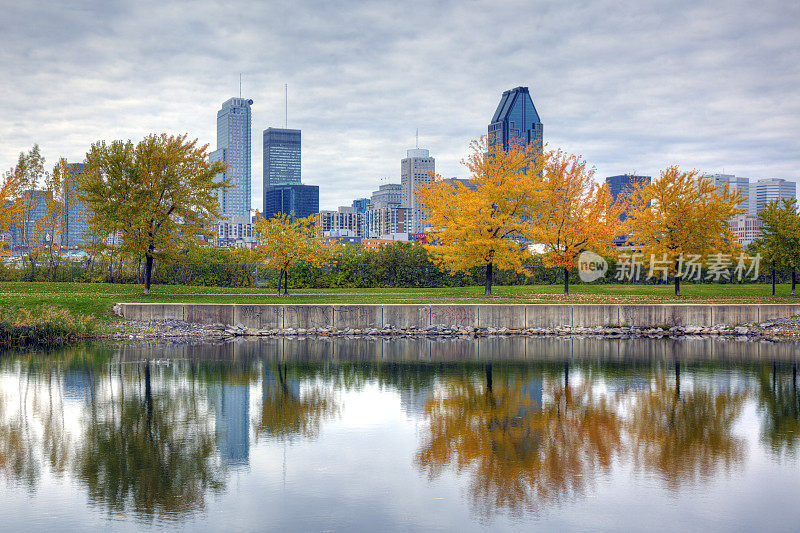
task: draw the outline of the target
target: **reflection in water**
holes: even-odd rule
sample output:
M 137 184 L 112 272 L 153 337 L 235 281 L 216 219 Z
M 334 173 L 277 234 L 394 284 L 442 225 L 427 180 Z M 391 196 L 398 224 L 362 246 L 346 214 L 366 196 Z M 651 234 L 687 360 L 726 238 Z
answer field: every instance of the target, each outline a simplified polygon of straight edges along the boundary
M 599 485 L 623 468 L 656 481 L 661 489 L 674 494 L 688 487 L 703 487 L 721 476 L 743 472 L 753 445 L 735 430 L 747 408 L 759 415 L 760 440 L 771 455 L 796 457 L 800 432 L 800 403 L 793 363 L 766 364 L 739 359 L 725 362 L 724 350 L 714 363 L 685 356 L 691 345 L 682 345 L 680 363 L 660 344 L 652 344 L 655 355 L 631 359 L 630 346 L 601 344 L 603 357 L 592 357 L 590 345 L 580 345 L 588 357 L 576 357 L 574 344 L 558 340 L 513 344 L 494 340 L 486 344 L 411 340 L 386 343 L 256 343 L 195 347 L 79 347 L 53 353 L 0 356 L 0 477 L 34 499 L 40 486 L 58 480 L 78 486 L 91 506 L 117 518 L 164 522 L 195 517 L 231 489 L 231 477 L 249 476 L 253 456 L 280 442 L 284 462 L 293 445 L 304 442 L 337 456 L 323 436 L 358 403 L 393 397 L 401 420 L 414 419 L 413 448 L 393 459 L 392 469 L 372 473 L 353 466 L 355 476 L 390 477 L 406 466 L 430 485 L 451 480 L 463 488 L 469 508 L 485 522 L 503 515 L 521 518 L 533 513 L 538 517 L 597 494 Z M 360 434 L 346 434 L 353 456 L 367 460 L 381 450 L 360 443 Z M 551 348 L 565 357 L 536 357 L 537 346 L 548 354 Z M 461 347 L 481 357 L 458 359 Z M 335 501 L 338 491 L 325 494 Z

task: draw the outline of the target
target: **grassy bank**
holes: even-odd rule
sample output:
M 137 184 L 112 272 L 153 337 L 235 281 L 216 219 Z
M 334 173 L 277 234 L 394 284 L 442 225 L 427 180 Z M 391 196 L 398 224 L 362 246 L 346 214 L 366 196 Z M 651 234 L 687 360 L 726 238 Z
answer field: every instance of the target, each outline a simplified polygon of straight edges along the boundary
M 0 346 L 6 347 L 29 346 L 53 346 L 93 338 L 97 332 L 95 317 L 75 313 L 62 308 L 46 305 L 29 308 L 21 307 L 3 307 L 0 311 Z
M 778 285 L 777 297 L 772 297 L 770 284 L 756 285 L 682 284 L 683 297 L 674 298 L 672 285 L 598 285 L 578 284 L 570 287 L 571 295 L 565 299 L 560 285 L 499 286 L 494 288 L 492 297 L 484 297 L 482 287 L 465 287 L 426 289 L 387 288 L 369 289 L 300 289 L 286 297 L 277 297 L 272 289 L 230 288 L 171 285 L 153 287 L 153 294 L 144 297 L 141 285 L 69 283 L 0 282 L 0 307 L 33 310 L 44 307 L 64 309 L 75 315 L 88 315 L 102 322 L 114 322 L 116 318 L 111 309 L 116 302 L 136 302 L 281 303 L 528 303 L 536 304 L 555 303 L 668 303 L 800 303 L 800 297 L 791 297 L 789 285 Z

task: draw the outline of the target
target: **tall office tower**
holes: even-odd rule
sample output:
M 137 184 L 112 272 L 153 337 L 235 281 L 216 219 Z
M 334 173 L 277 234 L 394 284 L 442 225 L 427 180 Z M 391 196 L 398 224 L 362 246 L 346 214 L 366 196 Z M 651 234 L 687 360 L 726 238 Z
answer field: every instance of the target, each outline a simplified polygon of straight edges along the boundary
M 217 112 L 217 149 L 208 156 L 211 161 L 224 161 L 229 165 L 225 172 L 218 175 L 218 180 L 228 180 L 231 186 L 218 192 L 221 210 L 223 218 L 228 219 L 235 217 L 245 217 L 249 219 L 251 206 L 251 111 L 252 99 L 232 98 L 222 104 L 222 108 Z
M 84 163 L 74 163 L 69 165 L 71 178 L 71 182 L 65 191 L 64 238 L 62 240 L 62 246 L 71 247 L 86 244 L 89 230 L 88 220 L 90 216 L 87 205 L 83 202 L 77 199 L 77 185 L 78 177 L 84 170 Z
M 435 170 L 435 159 L 430 157 L 428 149 L 412 149 L 407 151 L 407 157 L 401 160 L 401 206 L 409 210 L 410 218 L 407 228 L 407 233 L 421 233 L 425 229 L 423 213 L 419 207 L 415 191 L 419 186 L 430 183 L 435 179 L 431 175 Z
M 765 209 L 767 203 L 777 200 L 796 198 L 796 182 L 781 179 L 761 179 L 750 186 L 755 187 L 755 192 L 751 191 L 755 199 L 755 212 Z
M 266 128 L 263 133 L 263 183 L 264 187 L 279 185 L 301 184 L 301 130 L 276 128 Z
M 352 207 L 355 208 L 358 213 L 363 213 L 369 209 L 372 201 L 368 198 L 359 198 L 352 201 Z
M 543 126 L 532 100 L 527 87 L 518 87 L 504 92 L 488 127 L 488 143 L 490 147 L 497 145 L 508 150 L 509 143 L 515 140 L 519 140 L 527 144 L 535 143 L 542 147 L 543 135 Z
M 395 206 L 393 207 L 399 207 L 401 203 L 401 184 L 388 183 L 388 184 L 380 185 L 378 190 L 372 193 L 370 201 L 370 205 L 372 209 Z
M 214 408 L 216 437 L 219 456 L 221 461 L 228 466 L 243 466 L 249 464 L 249 430 L 250 426 L 249 409 L 249 382 L 244 384 L 223 382 L 212 384 L 208 387 L 209 399 Z
M 648 184 L 651 180 L 650 176 L 642 176 L 629 174 L 607 177 L 605 180 L 609 186 L 612 197 L 616 201 L 620 193 L 631 191 L 637 183 L 643 182 Z M 620 220 L 624 221 L 627 217 L 627 211 L 620 214 Z
M 708 174 L 704 177 L 711 178 L 718 189 L 722 190 L 726 188 L 732 191 L 738 190 L 744 201 L 740 204 L 740 208 L 747 209 L 746 215 L 756 215 L 756 209 L 755 200 L 751 194 L 751 186 L 749 178 L 726 174 Z
M 292 219 L 308 217 L 319 212 L 319 187 L 310 185 L 295 184 L 291 185 L 278 185 L 266 187 L 264 193 L 264 209 L 263 216 L 270 219 L 278 214 L 292 214 Z

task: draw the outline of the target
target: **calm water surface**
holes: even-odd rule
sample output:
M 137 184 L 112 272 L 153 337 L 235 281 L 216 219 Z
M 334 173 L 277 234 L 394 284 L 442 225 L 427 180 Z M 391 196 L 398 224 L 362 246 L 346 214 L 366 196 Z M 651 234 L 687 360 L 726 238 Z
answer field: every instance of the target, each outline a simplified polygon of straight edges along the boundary
M 294 339 L 235 342 L 222 345 L 97 345 L 43 353 L 0 354 L 0 530 L 134 530 L 431 531 L 526 530 L 633 531 L 800 531 L 800 409 L 796 373 L 797 346 L 715 340 L 499 339 L 470 340 Z

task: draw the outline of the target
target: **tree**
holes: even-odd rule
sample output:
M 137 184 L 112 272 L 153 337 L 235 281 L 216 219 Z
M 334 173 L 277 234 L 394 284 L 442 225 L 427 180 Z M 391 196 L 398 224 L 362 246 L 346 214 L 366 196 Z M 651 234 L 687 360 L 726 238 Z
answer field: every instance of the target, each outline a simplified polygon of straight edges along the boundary
M 587 163 L 574 155 L 569 155 L 560 150 L 551 152 L 544 165 L 543 180 L 543 199 L 540 213 L 536 220 L 534 240 L 545 247 L 544 262 L 546 266 L 561 267 L 564 274 L 564 296 L 569 294 L 569 273 L 574 266 L 578 255 L 586 249 L 599 253 L 608 252 L 614 247 L 614 239 L 623 232 L 620 218 L 623 208 L 621 199 L 613 201 L 608 185 L 599 186 L 593 179 L 595 171 L 587 167 Z
M 661 172 L 659 178 L 648 183 L 640 183 L 628 195 L 629 210 L 627 222 L 628 242 L 645 256 L 651 257 L 651 273 L 655 270 L 661 270 L 666 278 L 668 274 L 673 274 L 676 296 L 680 296 L 681 263 L 690 256 L 701 258 L 717 253 L 731 253 L 739 248 L 735 237 L 730 230 L 729 223 L 734 216 L 746 212 L 739 206 L 743 200 L 739 192 L 725 188 L 721 190 L 716 187 L 711 179 L 700 175 L 698 171 L 682 171 L 676 166 L 671 166 Z
M 224 162 L 209 163 L 206 151 L 208 146 L 197 147 L 197 140 L 187 141 L 187 135 L 173 136 L 162 134 L 148 136 L 134 147 L 131 141 L 98 142 L 92 146 L 88 154 L 80 186 L 81 200 L 86 201 L 92 214 L 89 222 L 95 229 L 121 234 L 121 250 L 131 257 L 145 260 L 144 294 L 149 294 L 154 259 L 163 260 L 172 256 L 188 243 L 213 233 L 213 226 L 220 218 L 218 197 L 216 193 L 229 184 L 213 179 L 227 167 Z
M 538 146 L 513 142 L 506 151 L 499 147 L 489 147 L 485 138 L 471 143 L 472 153 L 462 162 L 470 171 L 469 186 L 443 181 L 437 175 L 435 181 L 417 189 L 416 194 L 431 228 L 429 233 L 435 244 L 426 246 L 434 261 L 448 269 L 451 273 L 466 272 L 473 266 L 482 265 L 486 267 L 485 294 L 491 295 L 494 268 L 511 269 L 521 273 L 528 273 L 524 261 L 531 256 L 523 242 L 534 235 L 534 221 L 538 214 L 542 197 L 542 184 L 540 176 L 547 156 Z
M 753 248 L 759 253 L 770 266 L 772 276 L 772 295 L 775 296 L 775 278 L 776 270 L 787 268 L 791 269 L 792 279 L 791 295 L 795 295 L 796 277 L 796 270 L 800 265 L 800 217 L 797 212 L 797 203 L 795 198 L 790 199 L 775 200 L 766 204 L 765 208 L 758 213 L 761 236 L 753 244 Z
M 61 249 L 66 227 L 65 223 L 66 209 L 66 188 L 71 180 L 71 170 L 66 160 L 62 157 L 55 166 L 52 173 L 45 175 L 45 186 L 43 198 L 44 206 L 43 214 L 35 221 L 35 243 L 40 246 L 47 260 L 48 266 L 48 273 L 51 280 L 55 281 L 58 267 L 61 260 Z
M 43 192 L 36 190 L 37 185 L 49 178 L 44 168 L 45 159 L 41 154 L 38 144 L 35 144 L 28 153 L 20 153 L 16 169 L 20 182 L 20 189 L 22 193 L 20 198 L 18 224 L 15 224 L 14 241 L 24 248 L 31 266 L 31 275 L 30 280 L 34 282 L 35 276 L 36 221 L 36 215 L 40 204 L 43 200 Z
M 257 252 L 265 266 L 279 268 L 278 289 L 277 294 L 280 295 L 281 281 L 284 280 L 284 295 L 288 294 L 288 274 L 290 266 L 295 263 L 302 261 L 315 266 L 319 266 L 332 259 L 335 247 L 335 242 L 322 236 L 317 229 L 317 216 L 313 215 L 305 218 L 294 218 L 293 213 L 287 214 L 279 213 L 271 218 L 264 218 L 257 212 L 256 223 L 253 231 L 258 243 Z
M 19 223 L 21 207 L 20 192 L 21 181 L 17 169 L 12 169 L 4 175 L 0 184 L 0 235 L 10 231 L 12 227 Z

